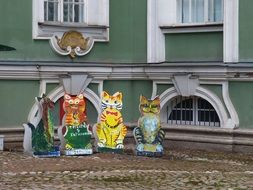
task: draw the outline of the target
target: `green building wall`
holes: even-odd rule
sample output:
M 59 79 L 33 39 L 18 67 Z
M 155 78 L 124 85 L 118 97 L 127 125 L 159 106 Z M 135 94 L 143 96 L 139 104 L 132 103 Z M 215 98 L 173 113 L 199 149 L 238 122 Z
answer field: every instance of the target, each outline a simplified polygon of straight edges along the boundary
M 244 62 L 252 62 L 253 60 L 253 43 L 252 38 L 253 28 L 253 24 L 252 20 L 253 16 L 253 12 L 251 7 L 253 6 L 253 1 L 251 0 L 239 0 L 239 61 Z
M 117 81 L 109 80 L 104 82 L 104 90 L 111 94 L 111 95 L 117 91 L 122 92 L 123 96 L 123 106 L 122 113 L 124 121 L 125 122 L 137 122 L 138 119 L 140 115 L 139 110 L 139 103 L 140 95 L 144 95 L 148 98 L 150 98 L 152 94 L 152 81 Z
M 30 110 L 35 102 L 35 97 L 39 95 L 39 81 L 32 81 L 4 80 L 0 80 L 0 103 L 1 107 L 0 112 L 0 127 L 19 127 L 23 125 L 21 124 L 27 122 L 27 118 Z
M 1 26 L 0 33 L 1 39 L 0 44 L 8 45 L 15 48 L 15 51 L 3 52 L 0 51 L 0 60 L 33 61 L 47 61 L 70 62 L 98 62 L 121 63 L 134 63 L 138 62 L 145 63 L 147 56 L 146 50 L 147 48 L 147 0 L 110 0 L 110 35 L 110 42 L 96 42 L 90 53 L 83 57 L 79 57 L 73 60 L 72 60 L 67 56 L 61 56 L 53 52 L 49 44 L 49 40 L 32 40 L 32 0 L 27 0 L 23 1 L 17 0 L 12 0 L 10 1 L 0 1 L 0 20 Z
M 180 62 L 207 61 L 223 61 L 223 32 L 209 32 L 201 33 L 197 32 L 195 33 L 180 33 L 166 34 L 165 39 L 166 61 L 173 62 Z
M 229 85 L 229 89 L 230 97 L 235 108 L 238 114 L 239 118 L 239 123 L 240 121 L 239 127 L 242 128 L 249 128 L 253 129 L 253 119 L 252 121 L 253 115 L 253 100 L 252 96 L 253 92 L 253 82 L 230 82 Z

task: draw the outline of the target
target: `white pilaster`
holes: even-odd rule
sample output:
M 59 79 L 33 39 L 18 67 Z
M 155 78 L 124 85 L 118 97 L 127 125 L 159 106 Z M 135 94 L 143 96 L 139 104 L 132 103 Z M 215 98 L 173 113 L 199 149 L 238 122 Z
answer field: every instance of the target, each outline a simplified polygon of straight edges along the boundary
M 224 62 L 229 63 L 234 63 L 238 62 L 239 56 L 239 40 L 238 42 L 239 36 L 238 22 L 239 12 L 239 1 L 237 0 L 224 0 L 224 18 L 223 43 L 224 59 L 223 57 Z
M 148 11 L 147 18 L 147 44 L 147 62 L 150 63 L 155 63 L 165 61 L 165 38 L 159 26 L 158 21 L 158 0 L 148 0 L 148 8 L 147 13 Z

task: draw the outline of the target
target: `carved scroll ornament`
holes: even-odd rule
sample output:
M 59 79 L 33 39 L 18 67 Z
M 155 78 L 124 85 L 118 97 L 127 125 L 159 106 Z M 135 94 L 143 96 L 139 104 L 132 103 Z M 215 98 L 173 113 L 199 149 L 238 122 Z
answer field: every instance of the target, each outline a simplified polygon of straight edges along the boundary
M 85 38 L 82 33 L 81 33 L 77 31 L 68 31 L 63 34 L 61 38 L 60 38 L 57 36 L 56 35 L 51 38 L 50 43 L 54 50 L 58 53 L 62 55 L 69 55 L 71 58 L 75 58 L 76 55 L 81 56 L 83 56 L 89 52 L 93 46 L 94 42 L 94 40 L 90 37 Z

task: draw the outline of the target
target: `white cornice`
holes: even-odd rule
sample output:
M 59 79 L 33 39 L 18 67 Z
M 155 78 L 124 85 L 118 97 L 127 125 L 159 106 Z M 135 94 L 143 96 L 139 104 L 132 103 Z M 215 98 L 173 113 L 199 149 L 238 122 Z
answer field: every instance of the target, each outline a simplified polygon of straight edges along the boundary
M 209 65 L 211 66 L 186 66 L 184 65 L 172 66 L 168 64 L 150 65 L 140 65 L 142 66 L 133 65 L 123 66 L 119 64 L 112 65 L 108 66 L 96 65 L 92 66 L 92 64 L 82 66 L 80 64 L 73 66 L 51 66 L 47 65 L 43 66 L 36 66 L 0 65 L 0 79 L 13 79 L 28 80 L 53 79 L 57 80 L 63 75 L 67 75 L 71 73 L 76 73 L 81 74 L 86 73 L 90 76 L 95 80 L 103 80 L 108 79 L 119 80 L 117 79 L 124 80 L 168 80 L 172 78 L 176 74 L 190 74 L 194 77 L 196 76 L 202 80 L 244 80 L 253 81 L 253 67 L 230 67 L 218 65 L 216 66 Z

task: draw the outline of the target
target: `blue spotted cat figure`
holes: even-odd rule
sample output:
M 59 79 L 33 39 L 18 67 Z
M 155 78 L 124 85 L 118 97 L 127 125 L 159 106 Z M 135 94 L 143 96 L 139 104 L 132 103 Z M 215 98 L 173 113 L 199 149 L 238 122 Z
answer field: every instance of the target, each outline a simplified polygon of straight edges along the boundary
M 136 154 L 139 156 L 150 156 L 155 157 L 162 156 L 163 154 L 163 148 L 162 144 L 165 134 L 163 130 L 161 129 L 160 118 L 160 99 L 158 96 L 153 99 L 148 99 L 145 97 L 141 95 L 140 98 L 139 111 L 140 109 L 141 116 L 138 121 L 138 126 L 134 129 L 133 133 L 137 144 L 136 147 Z

